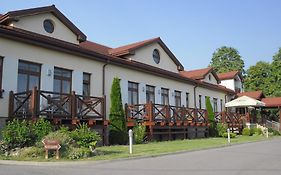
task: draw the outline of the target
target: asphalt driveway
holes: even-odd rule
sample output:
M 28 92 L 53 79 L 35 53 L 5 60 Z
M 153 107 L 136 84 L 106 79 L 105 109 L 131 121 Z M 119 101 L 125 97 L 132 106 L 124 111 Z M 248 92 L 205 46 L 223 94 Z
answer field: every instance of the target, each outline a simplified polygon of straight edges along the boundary
M 52 163 L 10 163 L 10 165 L 0 160 L 0 174 L 3 175 L 51 175 L 55 174 L 60 175 L 127 175 L 166 175 L 170 174 L 177 175 L 186 175 L 190 174 L 195 175 L 257 175 L 281 175 L 281 139 L 272 139 L 274 140 L 236 145 L 222 148 L 205 150 L 169 155 L 158 157 L 144 158 L 140 159 L 122 160 L 103 162 L 83 162 L 61 163 L 56 164 Z

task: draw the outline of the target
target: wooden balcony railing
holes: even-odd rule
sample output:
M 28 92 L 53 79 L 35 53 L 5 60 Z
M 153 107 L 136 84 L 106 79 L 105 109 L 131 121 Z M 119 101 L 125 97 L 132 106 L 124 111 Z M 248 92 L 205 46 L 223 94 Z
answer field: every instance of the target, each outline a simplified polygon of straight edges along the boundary
M 74 91 L 70 94 L 66 94 L 39 90 L 35 87 L 33 90 L 24 92 L 16 93 L 10 92 L 9 103 L 9 118 L 36 118 L 40 116 L 45 117 L 49 119 L 57 118 L 62 119 L 84 119 L 105 120 L 105 98 L 101 97 L 96 97 L 76 95 Z
M 155 104 L 151 103 L 143 104 L 130 105 L 126 104 L 125 106 L 125 110 L 127 122 L 138 123 L 146 122 L 147 123 L 159 123 L 162 125 L 171 124 L 175 124 L 180 125 L 188 123 L 202 123 L 207 124 L 208 122 L 208 118 L 207 111 L 203 109 L 198 109 L 182 107 L 173 106 L 169 105 Z

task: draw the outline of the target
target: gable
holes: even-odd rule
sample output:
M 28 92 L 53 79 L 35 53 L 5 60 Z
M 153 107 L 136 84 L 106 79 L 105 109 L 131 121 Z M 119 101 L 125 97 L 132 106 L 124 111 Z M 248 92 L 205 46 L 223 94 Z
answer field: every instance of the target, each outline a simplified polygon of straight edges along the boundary
M 178 73 L 178 67 L 172 59 L 168 54 L 162 47 L 158 42 L 156 42 L 139 48 L 138 47 L 135 51 L 134 49 L 134 54 L 128 55 L 124 57 L 130 59 L 131 59 L 134 61 L 141 62 L 155 67 L 163 69 L 169 71 L 173 72 Z M 154 61 L 153 57 L 153 53 L 154 49 L 157 49 L 159 53 L 160 57 L 160 61 L 158 64 Z
M 214 75 L 213 72 L 208 72 L 210 73 L 206 74 L 203 80 L 203 81 L 208 83 L 215 84 L 217 85 L 218 83 L 218 81 Z
M 84 34 L 68 19 L 53 5 L 51 6 L 41 7 L 15 11 L 11 11 L 0 17 L 0 24 L 17 28 L 32 32 L 51 37 L 72 43 L 77 44 L 81 42 L 86 40 L 86 35 Z M 53 27 L 54 30 L 50 32 L 44 26 L 44 21 L 50 21 L 50 23 Z

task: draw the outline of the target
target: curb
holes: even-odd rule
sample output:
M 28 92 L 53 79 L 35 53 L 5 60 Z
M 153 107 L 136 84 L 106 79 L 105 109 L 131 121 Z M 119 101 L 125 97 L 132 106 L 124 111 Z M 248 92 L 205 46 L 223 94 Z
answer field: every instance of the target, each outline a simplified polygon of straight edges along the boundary
M 268 139 L 253 141 L 245 142 L 241 143 L 227 144 L 219 146 L 212 147 L 199 149 L 189 150 L 180 151 L 165 153 L 160 154 L 156 155 L 151 155 L 141 156 L 131 157 L 121 158 L 109 160 L 88 160 L 68 161 L 50 162 L 46 162 L 42 161 L 42 162 L 30 161 L 26 161 L 8 160 L 0 160 L 0 165 L 20 165 L 25 166 L 23 165 L 34 166 L 57 166 L 76 165 L 81 165 L 94 164 L 96 165 L 104 163 L 109 163 L 117 161 L 137 160 L 141 159 L 152 158 L 161 157 L 170 155 L 174 155 L 192 152 L 202 151 L 215 149 L 224 148 L 241 145 L 268 141 L 276 140 L 279 138 L 270 138 L 272 139 Z

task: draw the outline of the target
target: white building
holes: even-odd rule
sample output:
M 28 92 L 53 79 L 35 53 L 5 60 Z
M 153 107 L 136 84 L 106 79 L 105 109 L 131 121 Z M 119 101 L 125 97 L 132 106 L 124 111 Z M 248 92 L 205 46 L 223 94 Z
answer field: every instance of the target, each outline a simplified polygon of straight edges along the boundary
M 244 92 L 243 87 L 243 78 L 242 74 L 238 71 L 232 71 L 230 72 L 217 74 L 219 79 L 220 79 L 221 83 L 219 83 L 223 86 L 228 87 L 226 88 L 231 89 L 237 93 L 239 93 Z
M 156 38 L 143 41 L 116 48 L 112 48 L 105 46 L 86 40 L 86 36 L 68 19 L 54 6 L 47 6 L 38 8 L 8 12 L 0 17 L 0 89 L 2 89 L 0 95 L 0 116 L 3 124 L 9 113 L 9 91 L 20 92 L 31 90 L 35 85 L 41 90 L 53 92 L 70 94 L 73 90 L 78 94 L 86 96 L 95 96 L 100 97 L 105 96 L 106 100 L 106 118 L 109 113 L 111 85 L 114 77 L 120 78 L 123 104 L 127 103 L 132 104 L 140 104 L 149 102 L 179 106 L 187 106 L 191 108 L 205 108 L 205 96 L 211 97 L 215 110 L 218 111 L 224 110 L 224 105 L 228 98 L 235 93 L 231 87 L 226 88 L 220 85 L 220 80 L 214 71 L 210 69 L 203 79 L 198 80 L 185 75 L 183 66 L 160 38 Z

